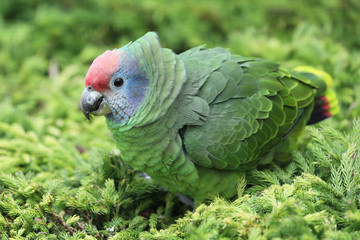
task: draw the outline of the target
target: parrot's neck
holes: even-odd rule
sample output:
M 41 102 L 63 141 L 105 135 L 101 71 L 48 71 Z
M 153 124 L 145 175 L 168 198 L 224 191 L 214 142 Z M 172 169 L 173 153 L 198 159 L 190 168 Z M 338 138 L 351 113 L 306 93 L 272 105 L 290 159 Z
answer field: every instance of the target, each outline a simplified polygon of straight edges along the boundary
M 157 164 L 161 161 L 159 154 L 153 155 L 161 149 L 164 150 L 165 147 L 169 145 L 171 141 L 173 141 L 175 137 L 175 133 L 171 130 L 163 126 L 160 121 L 156 121 L 146 126 L 138 127 L 132 127 L 124 131 L 123 127 L 121 128 L 114 127 L 111 123 L 107 125 L 113 134 L 116 140 L 119 150 L 120 150 L 122 159 L 134 168 L 143 171 L 150 167 Z
M 170 175 L 177 171 L 178 165 L 187 161 L 193 163 L 187 159 L 183 150 L 181 137 L 178 132 L 178 127 L 175 126 L 176 122 L 175 114 L 170 111 L 165 116 L 148 125 L 140 127 L 132 127 L 125 130 L 112 123 L 111 121 L 107 121 L 109 129 L 113 133 L 120 151 L 120 156 L 124 161 L 135 169 L 145 172 L 151 176 Z

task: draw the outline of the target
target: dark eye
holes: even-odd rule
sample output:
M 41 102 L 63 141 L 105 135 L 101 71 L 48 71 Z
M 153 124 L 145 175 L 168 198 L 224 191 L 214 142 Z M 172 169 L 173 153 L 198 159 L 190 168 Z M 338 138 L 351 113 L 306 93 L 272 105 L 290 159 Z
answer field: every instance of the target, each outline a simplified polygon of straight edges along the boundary
M 121 78 L 116 78 L 114 81 L 114 86 L 119 87 L 120 87 L 124 84 L 124 80 Z

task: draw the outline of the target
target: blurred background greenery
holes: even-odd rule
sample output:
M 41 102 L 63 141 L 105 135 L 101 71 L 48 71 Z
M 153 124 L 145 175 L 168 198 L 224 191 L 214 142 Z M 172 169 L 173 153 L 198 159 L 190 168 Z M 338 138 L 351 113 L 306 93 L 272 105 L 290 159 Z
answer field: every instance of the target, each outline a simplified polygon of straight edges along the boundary
M 341 111 L 337 116 L 323 123 L 336 129 L 346 131 L 351 126 L 353 118 L 358 118 L 360 114 L 360 51 L 360 0 L 300 0 L 296 1 L 278 0 L 215 1 L 199 0 L 175 0 L 171 1 L 159 0 L 85 0 L 81 1 L 63 0 L 0 0 L 0 84 L 0 143 L 0 170 L 5 173 L 32 172 L 36 181 L 45 184 L 55 177 L 71 178 L 78 165 L 89 159 L 96 149 L 102 149 L 113 152 L 115 146 L 107 129 L 103 118 L 96 118 L 90 125 L 83 117 L 79 108 L 79 98 L 83 88 L 85 74 L 93 59 L 107 49 L 117 48 L 140 37 L 149 31 L 157 31 L 163 46 L 173 49 L 177 53 L 198 45 L 206 44 L 210 47 L 221 46 L 241 55 L 261 57 L 276 61 L 289 68 L 301 65 L 310 65 L 329 72 L 335 79 L 334 86 L 338 95 Z

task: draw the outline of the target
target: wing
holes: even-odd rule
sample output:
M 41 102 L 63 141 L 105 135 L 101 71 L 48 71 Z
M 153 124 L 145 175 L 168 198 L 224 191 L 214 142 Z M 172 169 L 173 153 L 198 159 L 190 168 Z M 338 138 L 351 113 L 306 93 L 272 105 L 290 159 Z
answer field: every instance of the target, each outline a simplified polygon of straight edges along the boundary
M 307 117 L 313 106 L 315 84 L 300 75 L 284 70 L 277 64 L 263 60 L 246 59 L 240 56 L 232 56 L 223 61 L 218 68 L 210 73 L 199 89 L 197 97 L 207 103 L 209 107 L 208 111 L 203 118 L 201 124 L 192 124 L 185 127 L 183 138 L 185 151 L 195 164 L 204 167 L 220 169 L 247 169 L 258 164 L 259 160 L 280 142 L 293 128 L 299 122 L 299 118 Z

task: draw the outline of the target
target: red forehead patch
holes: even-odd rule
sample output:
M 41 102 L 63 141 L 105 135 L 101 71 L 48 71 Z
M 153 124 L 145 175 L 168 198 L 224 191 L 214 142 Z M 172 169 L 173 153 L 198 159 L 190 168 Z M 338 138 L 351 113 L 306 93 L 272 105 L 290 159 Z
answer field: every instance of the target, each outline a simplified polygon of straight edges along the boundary
M 115 49 L 111 51 L 108 50 L 94 60 L 87 73 L 85 81 L 85 86 L 90 86 L 97 91 L 101 92 L 109 88 L 109 82 L 112 75 L 118 68 L 120 62 L 121 56 L 125 52 Z

